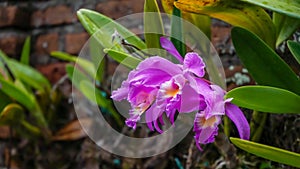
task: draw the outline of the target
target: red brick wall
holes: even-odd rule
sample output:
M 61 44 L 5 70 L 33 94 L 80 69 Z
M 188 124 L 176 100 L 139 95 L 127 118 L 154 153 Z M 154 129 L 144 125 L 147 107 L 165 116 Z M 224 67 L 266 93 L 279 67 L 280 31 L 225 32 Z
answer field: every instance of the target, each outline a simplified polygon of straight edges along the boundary
M 132 13 L 142 12 L 144 0 L 60 0 L 50 0 L 12 1 L 9 0 L 0 2 L 0 49 L 12 57 L 17 58 L 19 57 L 24 41 L 27 36 L 31 36 L 31 64 L 36 65 L 44 65 L 58 61 L 56 59 L 49 56 L 49 52 L 57 50 L 67 52 L 76 55 L 80 50 L 89 36 L 85 31 L 79 22 L 76 16 L 76 11 L 81 8 L 86 8 L 95 10 L 111 17 L 115 19 Z

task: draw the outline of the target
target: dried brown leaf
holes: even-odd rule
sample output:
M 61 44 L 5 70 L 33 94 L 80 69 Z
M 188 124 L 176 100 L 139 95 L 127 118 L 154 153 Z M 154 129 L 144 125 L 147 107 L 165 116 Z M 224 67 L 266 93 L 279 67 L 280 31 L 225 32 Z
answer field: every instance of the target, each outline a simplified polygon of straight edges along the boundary
M 86 132 L 84 131 L 81 125 L 86 126 L 91 126 L 92 122 L 92 119 L 88 118 L 84 118 L 82 119 L 76 120 L 69 123 L 57 132 L 52 138 L 52 140 L 57 141 L 62 141 L 77 140 L 83 138 L 87 136 Z

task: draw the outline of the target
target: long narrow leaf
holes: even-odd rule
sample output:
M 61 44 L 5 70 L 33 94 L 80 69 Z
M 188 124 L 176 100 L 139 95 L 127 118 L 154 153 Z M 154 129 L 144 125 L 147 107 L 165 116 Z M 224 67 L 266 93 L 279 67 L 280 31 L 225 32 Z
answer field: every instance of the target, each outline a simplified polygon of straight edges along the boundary
M 297 0 L 241 0 L 247 2 L 263 7 L 277 12 L 286 15 L 300 19 L 300 2 Z
M 62 60 L 72 62 L 76 62 L 77 58 L 77 56 L 71 55 L 67 53 L 58 51 L 53 51 L 52 53 L 51 51 L 51 56 L 55 57 Z
M 111 101 L 102 96 L 101 91 L 95 87 L 96 86 L 92 84 L 90 79 L 87 78 L 82 72 L 71 65 L 67 65 L 66 68 L 67 73 L 69 77 L 72 81 L 72 84 L 79 90 L 83 93 L 86 98 L 93 102 L 97 104 L 101 107 L 107 109 L 112 115 L 118 124 L 119 125 L 123 124 L 117 112 L 113 109 Z
M 11 82 L 7 81 L 4 79 L 0 77 L 1 90 L 7 95 L 14 99 L 18 102 L 25 106 L 27 109 L 32 110 L 33 110 L 36 104 L 35 100 L 33 95 L 29 95 L 22 90 L 18 88 Z
M 122 124 L 122 122 L 119 114 L 113 109 L 111 101 L 104 97 L 99 89 L 98 89 L 89 81 L 84 80 L 80 82 L 80 90 L 85 96 L 88 99 L 92 102 L 97 104 L 98 105 L 102 108 L 109 110 L 109 111 L 113 117 L 116 121 L 116 122 L 120 127 Z
M 189 13 L 182 13 L 183 18 L 186 19 L 193 24 L 199 28 L 207 37 L 209 40 L 211 37 L 211 18 L 209 16 L 197 14 Z M 192 37 L 194 33 L 189 31 L 189 27 L 185 27 L 185 24 L 184 26 L 184 32 L 187 32 L 191 34 Z
M 69 64 L 67 65 L 66 66 L 66 71 L 69 78 L 72 82 L 72 86 L 73 84 L 79 91 L 80 87 L 80 82 L 83 81 L 90 81 L 90 80 L 86 74 L 85 74 L 80 70 L 74 67 L 73 65 Z M 74 76 L 75 75 L 77 76 Z
M 0 56 L 1 58 L 7 65 L 9 69 L 14 77 L 15 78 L 19 79 L 31 86 L 37 89 L 41 90 L 45 90 L 50 91 L 51 86 L 48 80 L 39 72 L 33 68 L 28 65 L 24 64 L 21 63 L 15 60 L 8 57 L 0 50 Z
M 5 77 L 7 79 L 12 80 L 12 76 L 14 76 L 10 70 L 7 70 L 7 61 L 9 58 L 1 49 L 0 51 L 0 68 L 2 72 L 0 73 L 1 75 L 1 77 Z
M 136 66 L 142 61 L 140 59 L 133 57 L 133 56 L 126 53 L 117 51 L 112 49 L 104 49 L 104 52 L 109 54 L 109 56 L 113 58 L 116 61 L 128 67 L 129 68 L 133 69 L 137 67 Z
M 277 13 L 274 12 L 273 14 L 273 18 L 274 24 L 276 28 L 277 34 L 276 46 L 280 45 L 283 41 L 289 38 L 300 26 L 300 19 L 295 18 L 284 15 Z
M 85 28 L 91 35 L 95 33 L 101 29 L 103 35 L 111 37 L 115 30 L 123 37 L 125 38 L 127 42 L 139 48 L 140 49 L 145 49 L 146 47 L 145 43 L 133 33 L 121 25 L 114 21 L 110 18 L 106 16 L 88 9 L 80 9 L 77 13 L 77 15 L 80 21 Z M 107 48 L 112 46 L 103 46 Z M 109 27 L 106 25 L 110 24 L 110 26 Z
M 60 59 L 67 61 L 73 62 L 77 64 L 83 68 L 91 77 L 95 77 L 96 76 L 96 72 L 95 67 L 93 63 L 85 59 L 81 58 L 71 55 L 68 54 L 63 52 L 57 51 L 53 52 L 51 52 L 51 56 L 53 56 Z
M 236 138 L 230 138 L 231 142 L 238 147 L 245 151 L 255 155 L 269 160 L 288 165 L 296 167 L 299 167 L 300 165 L 300 154 L 292 152 L 286 150 L 257 143 L 249 141 L 243 140 Z
M 80 90 L 88 99 L 94 103 L 95 103 L 104 108 L 106 108 L 108 106 L 108 102 L 106 98 L 101 95 L 101 91 L 100 91 L 89 81 L 84 80 L 80 81 L 80 86 L 79 84 Z
M 11 103 L 4 108 L 0 114 L 0 125 L 13 125 L 20 124 L 22 120 L 23 121 L 25 117 L 24 110 L 21 106 L 15 103 Z
M 29 65 L 30 57 L 30 37 L 27 37 L 23 46 L 23 47 L 21 55 L 20 62 L 24 64 Z
M 154 48 L 158 49 L 161 48 L 160 43 L 160 37 L 164 35 L 164 31 L 162 19 L 161 17 L 159 8 L 157 3 L 156 0 L 145 0 L 144 5 L 144 26 L 145 38 L 146 44 L 148 48 Z
M 0 110 L 1 110 L 7 105 L 12 102 L 10 98 L 1 90 L 1 87 L 0 88 Z M 1 86 L 1 82 L 0 85 Z
M 233 103 L 241 107 L 243 107 L 255 110 L 264 112 L 277 113 L 296 113 L 300 114 L 300 96 L 296 94 L 289 91 L 283 89 L 265 86 L 245 86 L 237 88 L 236 88 L 230 91 L 226 94 L 226 98 L 233 98 L 232 103 Z
M 300 65 L 300 43 L 295 42 L 291 41 L 287 41 L 289 42 L 287 43 L 290 50 L 294 57 Z
M 92 62 L 93 66 L 93 68 L 97 71 L 95 77 L 94 75 L 95 80 L 100 83 L 105 79 L 103 79 L 106 73 L 105 70 L 106 70 L 106 66 L 109 66 L 105 63 L 107 62 L 104 56 L 105 56 L 105 53 L 103 51 L 104 48 L 96 41 L 98 40 L 94 38 L 90 38 L 89 41 L 89 47 L 90 61 Z
M 87 81 L 81 81 L 80 84 L 80 90 L 85 96 L 86 97 L 92 102 L 97 104 L 98 105 L 102 108 L 109 110 L 109 111 L 113 117 L 116 121 L 119 126 L 123 125 L 119 114 L 114 110 L 112 106 L 112 102 L 108 99 L 104 97 L 99 89 L 95 88 L 95 87 L 91 82 Z
M 13 59 L 9 59 L 11 60 L 8 60 L 8 64 L 13 73 L 14 73 L 15 77 L 21 80 L 27 84 L 37 89 L 41 90 L 45 90 L 50 91 L 51 87 L 51 86 L 48 80 L 39 72 L 33 68 L 29 66 L 18 62 Z
M 183 33 L 183 24 L 181 19 L 178 19 L 182 17 L 182 13 L 181 12 L 178 8 L 174 7 L 173 10 L 173 14 L 171 18 L 171 40 L 175 47 L 181 55 L 182 56 L 184 56 L 186 53 L 186 47 L 184 42 Z
M 261 85 L 271 86 L 285 89 L 293 92 L 300 95 L 300 81 L 296 74 L 292 71 L 290 67 L 267 45 L 260 39 L 255 35 L 247 30 L 242 28 L 236 27 L 232 29 L 232 38 L 234 46 L 239 57 L 257 83 Z

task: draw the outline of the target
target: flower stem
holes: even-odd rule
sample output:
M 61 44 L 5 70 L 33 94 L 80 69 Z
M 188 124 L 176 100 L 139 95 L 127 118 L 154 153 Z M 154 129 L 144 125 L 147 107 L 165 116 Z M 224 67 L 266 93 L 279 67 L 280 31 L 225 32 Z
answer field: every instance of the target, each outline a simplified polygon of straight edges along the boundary
M 267 117 L 267 115 L 269 114 L 256 111 L 253 111 L 252 119 L 250 123 L 251 139 L 251 141 L 258 142 L 260 140 L 264 127 Z
M 227 137 L 231 136 L 230 135 L 231 125 L 230 121 L 228 117 L 224 116 L 224 132 Z

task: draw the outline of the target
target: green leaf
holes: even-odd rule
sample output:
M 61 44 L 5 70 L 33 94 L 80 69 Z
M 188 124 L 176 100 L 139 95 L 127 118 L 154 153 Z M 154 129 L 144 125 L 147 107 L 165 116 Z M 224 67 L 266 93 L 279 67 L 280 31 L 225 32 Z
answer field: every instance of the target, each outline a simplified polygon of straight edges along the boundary
M 2 111 L 0 115 L 0 125 L 14 125 L 19 124 L 25 119 L 24 110 L 21 106 L 15 103 L 10 103 L 12 104 L 7 105 Z
M 122 122 L 119 115 L 114 109 L 110 100 L 105 98 L 101 93 L 101 91 L 94 86 L 91 82 L 91 79 L 87 78 L 84 73 L 77 69 L 72 65 L 71 66 L 70 64 L 66 66 L 66 71 L 68 75 L 68 76 L 71 80 L 73 85 L 85 95 L 85 97 L 91 101 L 97 104 L 103 108 L 104 108 L 108 109 L 118 124 L 119 125 L 121 126 Z
M 76 62 L 77 60 L 77 56 L 71 55 L 67 53 L 58 51 L 53 51 L 52 53 L 51 51 L 51 56 L 55 57 L 62 60 L 72 62 Z M 91 66 L 89 65 L 88 65 L 86 66 Z
M 23 47 L 21 55 L 20 62 L 24 64 L 29 65 L 30 57 L 30 37 L 27 37 L 23 46 Z
M 101 91 L 94 86 L 90 81 L 83 80 L 81 81 L 80 82 L 79 89 L 88 99 L 94 103 L 98 104 L 100 107 L 107 108 L 108 104 L 108 100 L 104 97 L 101 95 Z
M 8 57 L 1 51 L 0 52 L 0 56 L 2 59 L 7 65 L 7 66 L 11 72 L 14 77 L 14 78 L 22 80 L 22 81 L 31 86 L 39 90 L 40 90 L 44 91 L 45 89 L 50 92 L 51 86 L 48 80 L 39 72 L 33 68 L 28 65 L 24 64 L 21 63 L 15 60 Z
M 236 138 L 230 138 L 231 142 L 238 147 L 243 150 L 250 153 L 263 158 L 276 162 L 284 164 L 291 166 L 298 167 L 300 166 L 300 154 L 292 152 L 286 150 L 257 143 L 240 139 Z
M 93 64 L 96 71 L 97 71 L 96 74 L 95 80 L 100 83 L 104 80 L 106 72 L 107 62 L 107 61 L 105 58 L 105 54 L 103 51 L 104 48 L 99 44 L 95 38 L 90 38 L 89 41 L 89 48 L 90 60 Z
M 300 96 L 287 90 L 266 86 L 242 86 L 244 87 L 239 87 L 232 90 L 227 93 L 225 97 L 228 98 L 233 98 L 232 103 L 242 107 L 264 112 L 279 113 L 299 113 L 300 115 Z
M 69 64 L 67 64 L 66 67 L 66 72 L 70 80 L 72 80 L 73 75 L 75 67 L 73 65 Z M 72 84 L 74 84 L 73 82 Z
M 0 88 L 0 110 L 1 110 L 7 105 L 12 102 L 10 98 L 1 90 L 1 87 Z M 1 86 L 1 82 L 0 85 Z
M 300 2 L 297 0 L 241 0 L 243 1 L 251 3 L 255 5 L 257 5 L 279 13 L 300 19 Z
M 191 0 L 178 0 L 175 4 L 175 6 L 183 11 L 206 15 L 215 18 L 222 20 L 236 26 L 242 27 L 253 32 L 263 39 L 270 47 L 275 48 L 275 39 L 276 31 L 273 23 L 271 19 L 267 13 L 260 7 L 247 3 L 241 1 L 231 0 L 209 0 L 205 1 Z
M 189 13 L 182 13 L 183 18 L 188 20 L 190 22 L 199 28 L 207 37 L 209 40 L 211 37 L 211 18 L 209 16 L 197 14 Z M 185 27 L 185 24 L 184 27 L 184 32 L 187 32 L 193 34 L 193 32 L 189 32 L 189 27 Z M 186 34 L 185 36 L 187 36 Z M 192 34 L 191 36 L 193 36 Z
M 300 19 L 293 18 L 288 16 L 279 14 L 280 13 L 273 13 L 273 18 L 274 24 L 276 28 L 277 36 L 276 46 L 280 45 L 283 41 L 289 38 L 300 26 Z
M 96 76 L 96 72 L 95 67 L 93 63 L 85 59 L 74 56 L 63 52 L 57 51 L 53 51 L 55 52 L 51 52 L 51 56 L 53 56 L 60 59 L 67 61 L 73 62 L 77 64 L 83 68 L 91 77 L 95 77 Z
M 20 79 L 15 79 L 14 82 L 15 87 L 19 88 L 21 90 L 28 95 L 34 95 L 32 90 L 29 86 L 24 84 Z
M 116 61 L 128 67 L 128 68 L 135 69 L 136 67 L 142 60 L 139 59 L 132 56 L 132 55 L 122 52 L 116 51 L 118 50 L 108 49 L 104 49 L 104 52 L 109 54 L 109 56 L 113 58 Z
M 6 72 L 4 64 L 1 58 L 0 59 L 0 76 L 2 77 L 6 77 L 7 72 Z
M 271 86 L 285 89 L 293 92 L 300 95 L 300 81 L 298 77 L 284 61 L 269 47 L 260 39 L 255 35 L 247 30 L 243 29 L 244 28 L 234 27 L 231 33 L 234 46 L 239 57 L 252 76 L 259 85 Z
M 80 82 L 83 81 L 88 81 L 90 80 L 87 75 L 82 72 L 82 71 L 70 64 L 69 64 L 67 65 L 66 66 L 66 71 L 69 78 L 72 82 L 72 86 L 73 84 L 79 91 L 80 87 Z M 76 76 L 73 75 L 75 74 Z
M 145 39 L 147 47 L 150 48 L 158 49 L 161 48 L 160 43 L 160 38 L 163 34 L 164 36 L 164 31 L 162 19 L 161 17 L 159 8 L 157 3 L 156 0 L 145 0 L 144 5 L 144 25 Z
M 9 59 L 7 55 L 0 50 L 0 68 L 2 72 L 0 73 L 1 77 L 4 77 L 6 79 L 10 79 L 11 81 L 12 77 L 11 78 L 12 74 L 9 74 L 12 72 L 8 72 L 11 70 L 7 70 L 7 60 Z
M 91 35 L 101 30 L 101 33 L 104 37 L 107 42 L 104 42 L 110 44 L 108 43 L 112 41 L 112 35 L 115 31 L 116 29 L 121 36 L 125 38 L 127 42 L 139 48 L 140 49 L 144 49 L 146 48 L 146 44 L 139 38 L 133 33 L 121 25 L 114 21 L 110 18 L 106 16 L 91 10 L 85 9 L 80 9 L 77 13 L 77 15 L 80 21 L 84 27 L 88 32 Z M 112 47 L 113 46 L 109 46 L 103 45 L 103 47 L 108 48 Z M 99 40 L 103 42 L 101 37 L 99 37 Z
M 123 125 L 122 124 L 122 120 L 121 122 L 120 115 L 113 109 L 112 104 L 112 102 L 101 94 L 103 93 L 98 89 L 89 81 L 81 81 L 80 84 L 80 90 L 85 96 L 86 97 L 92 102 L 97 104 L 98 105 L 102 108 L 109 110 L 109 111 L 113 117 L 116 121 L 119 126 Z
M 181 11 L 178 8 L 174 7 L 173 10 L 173 15 L 171 17 L 171 41 L 177 50 L 179 52 L 181 56 L 184 56 L 186 53 L 186 47 L 184 42 L 183 33 L 183 27 L 182 20 L 180 19 L 178 19 L 182 17 Z M 178 38 L 175 38 L 176 37 Z
M 20 63 L 17 61 L 13 59 L 9 59 L 7 63 L 9 67 L 15 76 L 15 78 L 17 78 L 21 80 L 27 84 L 39 90 L 45 90 L 50 91 L 51 87 L 51 86 L 48 80 L 39 72 L 33 68 L 27 65 Z
M 300 65 L 300 43 L 295 42 L 291 41 L 287 41 L 289 42 L 287 43 L 290 50 L 294 57 Z
M 33 110 L 36 104 L 34 96 L 24 92 L 22 89 L 17 88 L 14 84 L 14 83 L 7 81 L 1 77 L 0 78 L 0 84 L 2 85 L 1 90 L 7 95 L 14 99 L 18 102 L 25 106 L 28 110 Z

